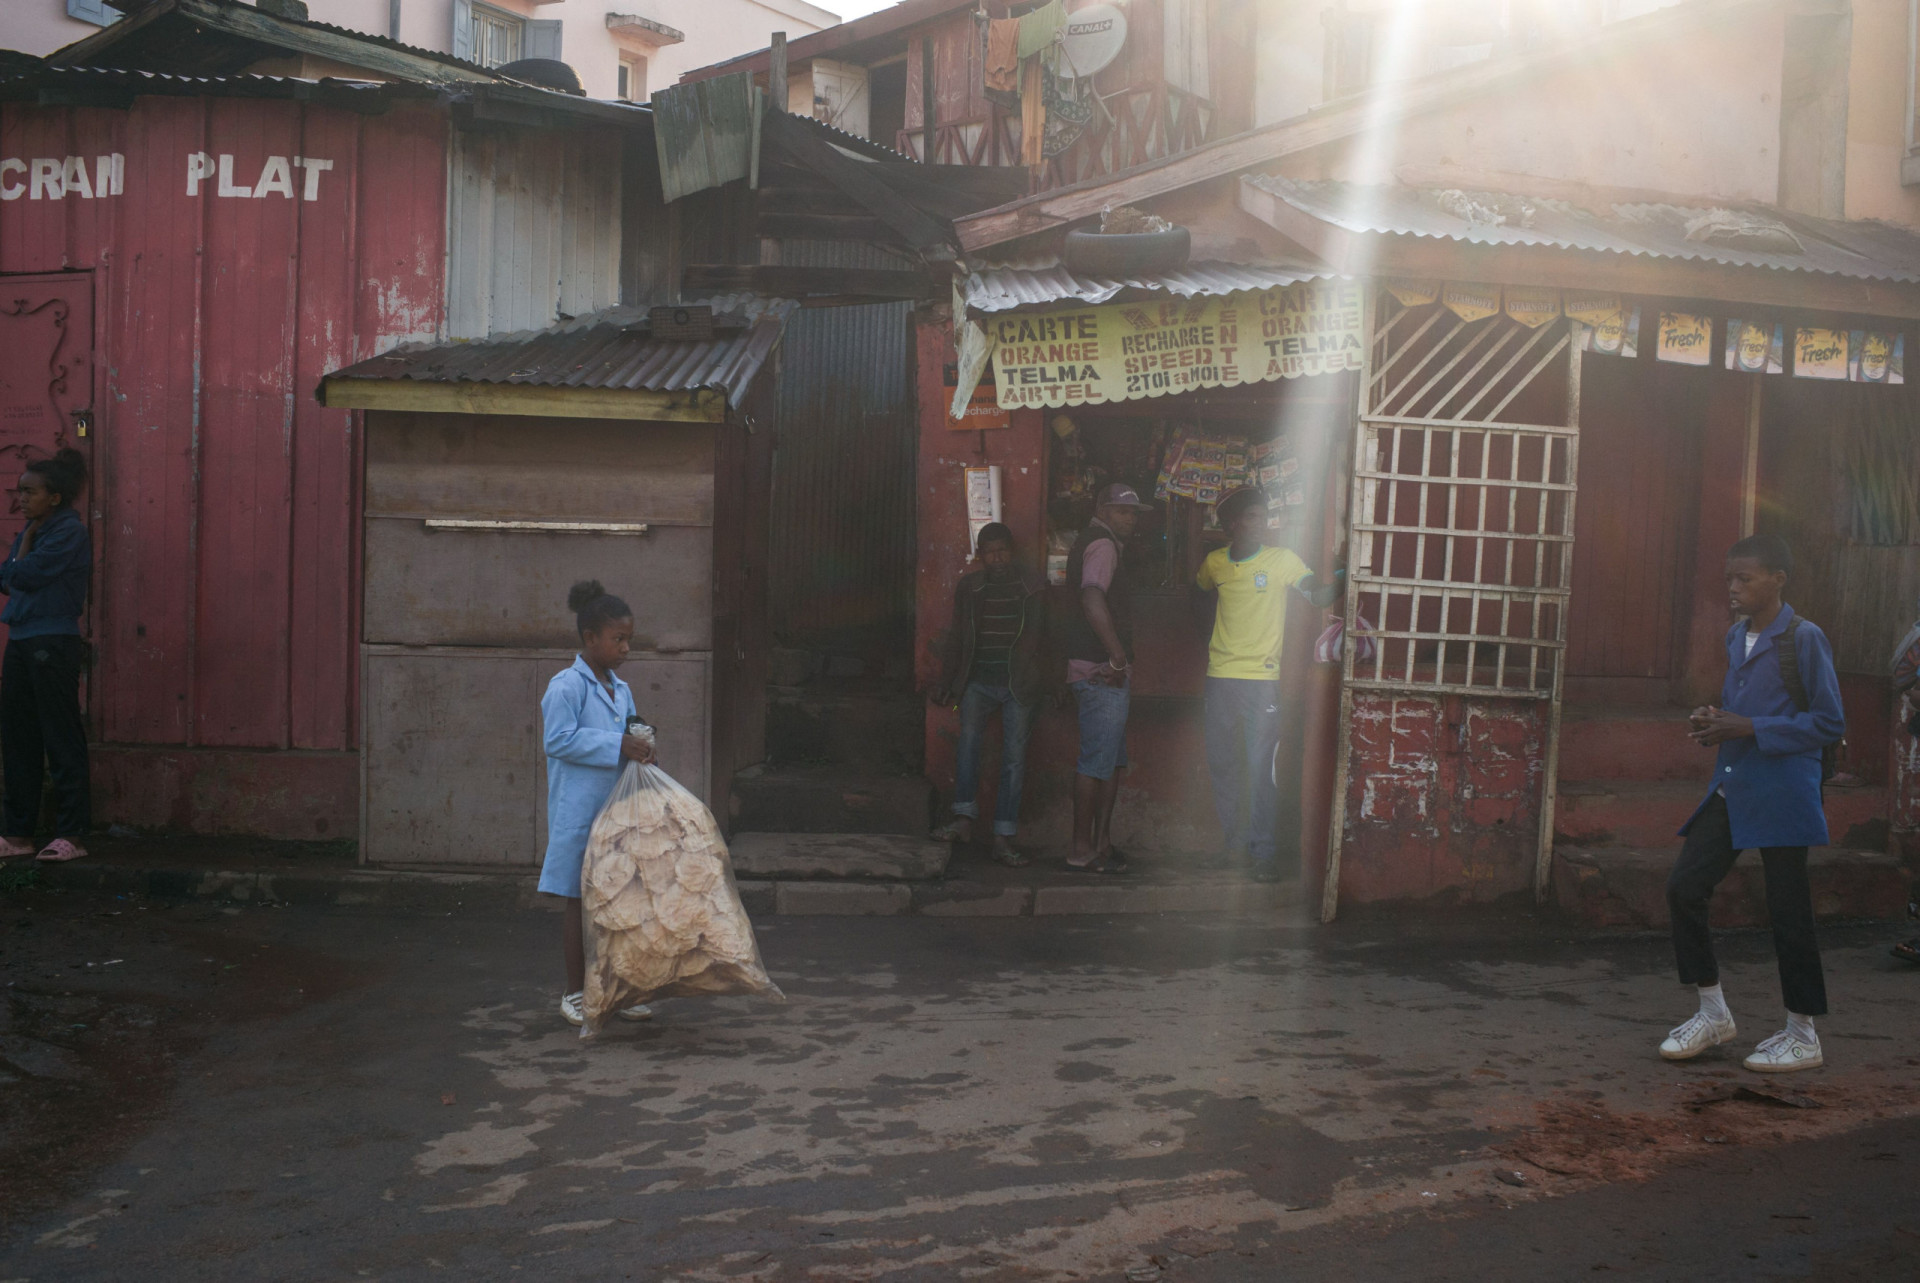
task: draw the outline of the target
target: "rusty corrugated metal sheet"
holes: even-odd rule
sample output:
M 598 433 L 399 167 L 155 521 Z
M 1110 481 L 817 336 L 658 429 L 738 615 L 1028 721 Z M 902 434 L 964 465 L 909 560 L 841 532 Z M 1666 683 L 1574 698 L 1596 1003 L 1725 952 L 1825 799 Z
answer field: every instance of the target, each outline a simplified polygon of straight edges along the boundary
M 912 618 L 915 551 L 915 467 L 917 440 L 910 375 L 910 302 L 798 310 L 788 321 L 778 386 L 780 426 L 774 463 L 770 592 L 773 632 L 790 642 Z M 901 260 L 864 244 L 787 240 L 780 242 L 779 262 L 790 267 L 898 268 Z
M 748 177 L 754 131 L 751 77 L 739 74 L 664 88 L 652 96 L 661 187 L 666 201 Z
M 1078 275 L 1067 270 L 1056 257 L 1001 264 L 986 264 L 969 274 L 961 287 L 968 312 L 989 313 L 1075 301 L 1088 304 L 1105 303 L 1126 289 L 1161 292 L 1180 297 L 1229 294 L 1238 291 L 1266 289 L 1334 275 L 1326 267 L 1303 263 L 1237 264 L 1214 262 L 1193 263 L 1176 271 L 1156 275 L 1113 279 Z
M 404 380 L 439 383 L 483 383 L 671 392 L 710 389 L 723 390 L 737 409 L 754 377 L 780 343 L 784 321 L 797 305 L 738 293 L 704 301 L 715 309 L 716 335 L 705 341 L 655 340 L 645 328 L 647 308 L 614 307 L 546 329 L 499 336 L 483 341 L 405 345 L 326 375 L 329 380 Z
M 1920 283 L 1920 234 L 1879 221 L 1821 219 L 1769 207 L 1743 206 L 1729 212 L 1753 218 L 1760 229 L 1778 228 L 1800 244 L 1799 252 L 1783 252 L 1694 238 L 1689 229 L 1711 212 L 1709 207 L 1648 203 L 1617 203 L 1590 210 L 1566 201 L 1516 197 L 1501 193 L 1353 184 L 1335 181 L 1302 181 L 1256 174 L 1242 179 L 1314 218 L 1351 232 L 1404 235 L 1489 244 L 1529 245 L 1838 275 L 1862 279 Z
M 549 326 L 561 315 L 582 316 L 620 303 L 622 140 L 612 131 L 524 130 L 455 133 L 449 221 L 448 334 L 454 338 L 481 338 Z
M 126 110 L 0 103 L 0 158 L 79 158 L 96 175 L 98 157 L 121 156 L 121 187 L 9 202 L 0 221 L 0 272 L 92 272 L 99 344 L 91 354 L 97 476 L 88 500 L 96 520 L 95 665 L 89 680 L 96 737 L 128 745 L 348 749 L 357 744 L 358 416 L 319 406 L 309 393 L 327 370 L 441 329 L 448 121 L 444 108 L 403 102 L 376 116 L 308 103 L 211 96 L 138 96 Z M 214 172 L 187 194 L 188 157 L 229 158 L 229 195 Z M 293 156 L 331 161 L 331 168 L 289 167 Z

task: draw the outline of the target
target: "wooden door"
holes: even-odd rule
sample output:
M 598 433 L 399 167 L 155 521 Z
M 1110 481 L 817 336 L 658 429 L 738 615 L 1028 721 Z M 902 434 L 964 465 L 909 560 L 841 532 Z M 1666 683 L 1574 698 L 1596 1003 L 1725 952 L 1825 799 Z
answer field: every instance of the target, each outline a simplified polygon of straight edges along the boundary
M 0 277 L 0 476 L 10 499 L 0 523 L 0 541 L 9 546 L 23 524 L 13 487 L 26 462 L 50 456 L 56 449 L 74 445 L 92 462 L 93 359 L 92 280 L 90 273 Z
M 1666 680 L 1677 676 L 1685 658 L 1684 638 L 1691 598 L 1688 575 L 1699 494 L 1700 433 L 1705 420 L 1708 379 L 1703 370 L 1595 355 L 1583 368 L 1581 427 L 1584 444 L 1580 469 L 1568 642 L 1569 676 Z

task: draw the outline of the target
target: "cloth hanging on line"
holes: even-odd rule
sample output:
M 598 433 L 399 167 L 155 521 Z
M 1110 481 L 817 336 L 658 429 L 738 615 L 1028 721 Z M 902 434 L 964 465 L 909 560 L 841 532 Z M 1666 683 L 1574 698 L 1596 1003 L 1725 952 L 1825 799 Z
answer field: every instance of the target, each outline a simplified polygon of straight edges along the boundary
M 1046 71 L 1042 58 L 1036 56 L 1023 60 L 1021 82 L 1021 126 L 1020 163 L 1031 168 L 1041 166 L 1045 160 L 1044 148 L 1047 118 L 1044 90 Z
M 1010 97 L 1018 92 L 1019 68 L 1018 44 L 1021 25 L 1021 19 L 989 20 L 987 27 L 984 67 L 984 87 L 989 93 L 1004 94 Z
M 1065 25 L 1066 15 L 1062 0 L 1051 0 L 1048 4 L 1025 15 L 1018 19 L 1018 37 L 1016 56 L 1022 62 L 1055 45 Z
M 1047 158 L 1059 156 L 1071 148 L 1085 132 L 1093 116 L 1093 94 L 1090 77 L 1068 78 L 1058 75 L 1056 67 L 1048 69 L 1044 77 L 1043 99 L 1046 110 L 1043 151 Z

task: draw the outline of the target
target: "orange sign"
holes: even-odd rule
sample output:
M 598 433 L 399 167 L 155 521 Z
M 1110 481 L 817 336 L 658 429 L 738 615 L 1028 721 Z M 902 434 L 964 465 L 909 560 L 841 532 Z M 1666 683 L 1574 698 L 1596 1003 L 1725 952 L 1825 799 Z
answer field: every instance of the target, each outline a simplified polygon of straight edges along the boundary
M 990 369 L 975 387 L 964 414 L 957 418 L 951 413 L 952 390 L 957 384 L 957 367 L 948 364 L 944 372 L 947 410 L 946 421 L 949 430 L 964 431 L 1006 428 L 1010 426 L 1010 412 L 998 406 L 996 382 Z

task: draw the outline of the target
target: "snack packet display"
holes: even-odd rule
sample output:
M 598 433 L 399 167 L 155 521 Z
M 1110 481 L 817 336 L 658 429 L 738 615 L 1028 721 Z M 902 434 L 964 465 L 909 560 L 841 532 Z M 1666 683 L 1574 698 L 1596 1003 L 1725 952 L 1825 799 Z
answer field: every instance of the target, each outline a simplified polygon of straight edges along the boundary
M 589 957 L 585 992 L 583 1037 L 593 1036 L 612 1012 L 659 997 L 761 994 L 785 998 L 765 970 L 733 877 L 727 846 L 708 808 L 657 766 L 628 762 L 590 832 L 581 875 L 583 927 Z

